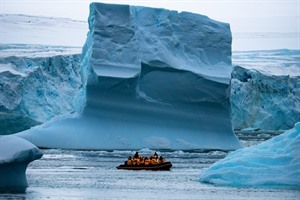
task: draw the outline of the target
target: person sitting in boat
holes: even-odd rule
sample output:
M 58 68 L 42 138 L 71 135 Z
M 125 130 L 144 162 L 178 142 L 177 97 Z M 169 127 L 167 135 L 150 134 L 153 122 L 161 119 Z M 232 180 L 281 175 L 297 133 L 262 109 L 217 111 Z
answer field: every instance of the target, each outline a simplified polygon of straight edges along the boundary
M 150 162 L 152 165 L 157 164 L 157 159 L 155 157 L 151 156 L 150 159 L 151 161 Z
M 139 155 L 137 151 L 133 157 L 133 165 L 139 165 Z
M 125 161 L 125 165 L 132 165 L 133 163 L 132 162 L 132 158 L 133 157 L 129 156 L 127 161 Z
M 154 158 L 157 159 L 158 159 L 158 154 L 155 152 L 153 155 Z
M 160 163 L 164 163 L 165 161 L 165 159 L 161 156 L 160 155 L 159 162 Z
M 144 158 L 140 155 L 139 154 L 138 159 L 138 160 L 141 165 L 144 161 Z
M 149 157 L 146 157 L 144 163 L 145 165 L 149 165 L 150 163 L 151 162 Z
M 139 161 L 139 165 L 144 165 L 145 162 L 143 157 L 140 157 Z
M 141 165 L 144 164 L 144 159 L 141 155 L 137 154 L 139 153 L 137 152 L 134 157 L 134 158 L 136 161 L 137 165 Z
M 133 158 L 139 158 L 139 156 L 138 152 L 136 152 Z

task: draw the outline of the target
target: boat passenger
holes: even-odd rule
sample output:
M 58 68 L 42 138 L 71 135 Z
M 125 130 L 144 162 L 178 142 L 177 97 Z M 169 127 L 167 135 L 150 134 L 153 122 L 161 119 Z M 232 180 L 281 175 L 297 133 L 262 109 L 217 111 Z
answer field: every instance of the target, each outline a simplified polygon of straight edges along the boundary
M 126 161 L 125 165 L 132 165 L 133 163 L 132 162 L 132 158 L 133 157 L 129 156 L 127 161 Z
M 133 159 L 132 163 L 133 165 L 137 165 L 137 159 Z
M 134 158 L 139 158 L 139 155 L 137 151 L 134 156 Z
M 158 154 L 155 152 L 153 156 L 155 159 L 158 159 Z
M 144 163 L 145 165 L 149 165 L 150 163 L 150 158 L 148 157 L 146 157 Z
M 145 163 L 144 158 L 142 156 L 139 160 L 139 164 L 142 165 L 146 164 Z
M 155 157 L 151 156 L 150 158 L 151 162 L 150 160 L 151 164 L 157 164 L 157 159 Z
M 133 158 L 133 165 L 139 165 L 139 156 L 138 152 L 136 152 Z
M 165 159 L 161 156 L 160 155 L 159 162 L 160 163 L 164 163 L 165 161 Z
M 144 159 L 140 154 L 138 159 L 139 163 L 140 164 L 144 164 Z

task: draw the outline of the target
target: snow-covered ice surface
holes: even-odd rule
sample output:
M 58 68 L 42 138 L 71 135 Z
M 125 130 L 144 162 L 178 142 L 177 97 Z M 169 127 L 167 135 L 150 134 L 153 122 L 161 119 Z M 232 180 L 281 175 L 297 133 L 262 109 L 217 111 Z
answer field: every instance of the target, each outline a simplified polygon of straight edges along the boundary
M 268 199 L 277 200 L 296 200 L 300 194 L 300 190 L 246 188 L 218 187 L 212 185 L 200 183 L 198 179 L 201 172 L 216 161 L 226 156 L 226 152 L 214 151 L 206 153 L 196 152 L 184 152 L 180 151 L 168 152 L 158 152 L 172 162 L 173 166 L 170 171 L 137 171 L 117 170 L 115 167 L 123 163 L 128 156 L 135 153 L 131 151 L 81 151 L 59 150 L 43 150 L 44 154 L 43 158 L 30 164 L 27 170 L 27 177 L 29 186 L 24 194 L 0 194 L 0 199 L 30 199 L 34 200 L 55 199 L 66 199 L 70 200 L 81 199 L 148 199 L 175 200 L 196 200 L 200 199 L 207 200 L 218 200 L 222 199 L 241 200 L 264 200 Z M 154 151 L 144 150 L 142 155 L 151 155 Z
M 31 143 L 21 138 L 14 136 L 10 135 L 8 136 L 0 136 L 0 192 L 23 192 L 26 188 L 28 186 L 25 173 L 28 164 L 33 161 L 42 157 L 43 154 L 44 153 Z
M 289 130 L 282 134 L 260 144 L 235 151 L 231 153 L 225 158 L 215 163 L 209 168 L 202 172 L 200 179 L 201 181 L 218 185 L 224 185 L 242 187 L 278 187 L 295 188 L 300 189 L 300 122 L 298 122 L 293 129 Z
M 215 21 L 205 16 L 184 12 L 180 13 L 163 9 L 157 9 L 124 5 L 102 4 L 93 3 L 90 7 L 89 26 L 90 30 L 83 51 L 82 60 L 83 78 L 87 83 L 87 103 L 81 116 L 75 119 L 68 119 L 59 121 L 47 127 L 36 127 L 18 134 L 41 147 L 76 149 L 137 149 L 141 148 L 170 149 L 222 149 L 227 150 L 238 149 L 240 145 L 232 130 L 230 120 L 228 94 L 228 86 L 231 70 L 231 34 L 229 24 Z
M 22 57 L 30 58 L 34 59 L 35 58 L 44 58 L 56 56 L 69 55 L 77 55 L 81 54 L 82 50 L 82 47 L 66 46 L 45 45 L 31 44 L 0 44 L 0 57 L 1 59 L 5 59 L 11 57 L 23 58 Z
M 87 23 L 83 21 L 79 21 L 66 18 L 49 17 L 41 16 L 33 16 L 18 14 L 0 14 L 0 22 L 1 26 L 0 33 L 0 44 L 33 44 L 50 45 L 69 46 L 73 46 L 82 47 L 86 38 L 86 33 L 88 29 Z
M 10 44 L 0 44 L 0 135 L 18 132 L 56 117 L 67 115 L 71 113 L 80 112 L 84 105 L 85 99 L 85 91 L 82 84 L 80 67 L 81 53 L 81 48 L 56 46 L 34 45 Z
M 298 28 L 298 31 L 294 32 L 288 32 L 285 30 L 273 32 L 268 32 L 264 31 L 258 32 L 254 32 L 250 30 L 247 32 L 233 32 L 233 50 L 236 51 L 252 51 L 263 50 L 286 49 L 300 49 L 300 39 L 299 37 L 300 31 Z M 254 20 L 250 23 L 256 24 L 257 17 L 252 19 Z M 299 20 L 296 15 L 295 18 L 295 23 L 297 23 L 296 20 L 299 22 Z M 267 25 L 266 27 L 265 25 L 264 29 L 268 29 Z M 275 21 L 269 23 L 273 23 L 276 26 L 274 22 Z M 246 26 L 248 25 L 246 24 L 242 24 Z M 281 18 L 284 19 L 284 17 Z
M 275 75 L 279 76 L 288 75 L 293 77 L 296 76 L 300 76 L 300 50 L 298 49 L 292 50 L 294 49 L 278 49 L 274 50 L 270 50 L 250 51 L 234 51 L 232 57 L 233 65 L 237 65 L 249 69 L 254 69 L 258 70 L 263 73 L 269 75 Z

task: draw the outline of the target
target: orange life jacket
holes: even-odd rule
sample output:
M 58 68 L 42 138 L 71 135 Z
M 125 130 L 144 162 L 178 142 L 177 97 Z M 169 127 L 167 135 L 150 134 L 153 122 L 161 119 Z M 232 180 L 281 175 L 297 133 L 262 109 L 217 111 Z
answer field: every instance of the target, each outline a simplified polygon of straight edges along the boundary
M 132 165 L 132 160 L 127 160 L 127 165 Z
M 149 165 L 150 163 L 150 159 L 146 159 L 145 161 L 145 165 Z

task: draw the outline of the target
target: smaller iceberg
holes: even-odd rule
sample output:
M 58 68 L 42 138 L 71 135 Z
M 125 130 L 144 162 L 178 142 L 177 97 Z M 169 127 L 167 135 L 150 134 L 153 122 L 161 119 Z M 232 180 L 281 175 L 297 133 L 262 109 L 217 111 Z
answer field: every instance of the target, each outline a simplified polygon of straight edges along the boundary
M 203 172 L 200 177 L 200 181 L 213 184 L 242 187 L 275 187 L 300 188 L 300 122 L 295 124 L 294 128 L 289 130 L 284 133 L 258 145 L 238 150 L 231 153 L 223 159 L 217 162 Z
M 27 167 L 29 163 L 37 159 L 41 158 L 43 154 L 41 150 L 28 141 L 18 137 L 10 135 L 5 136 L 1 136 L 0 139 L 0 192 L 24 192 L 28 185 L 25 173 Z

